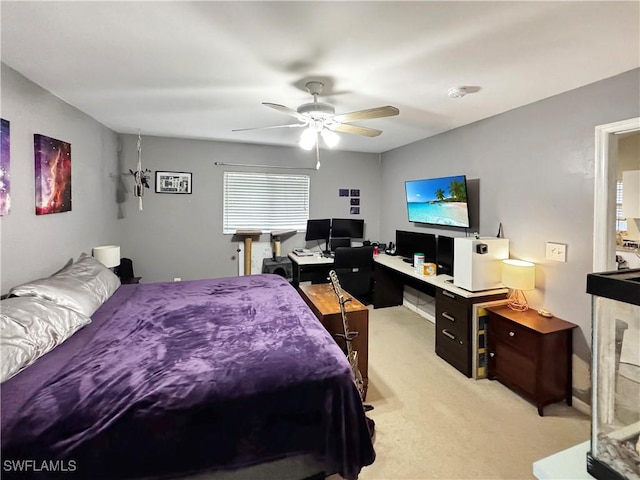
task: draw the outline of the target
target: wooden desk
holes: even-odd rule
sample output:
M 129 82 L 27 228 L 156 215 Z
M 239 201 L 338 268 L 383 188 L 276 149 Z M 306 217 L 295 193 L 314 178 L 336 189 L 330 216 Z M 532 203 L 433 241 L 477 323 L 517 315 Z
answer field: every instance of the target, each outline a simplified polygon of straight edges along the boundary
M 292 284 L 297 287 L 302 282 L 306 282 L 310 281 L 315 284 L 328 283 L 328 273 L 333 267 L 334 260 L 333 257 L 322 257 L 319 252 L 315 252 L 310 256 L 298 256 L 293 253 L 287 254 L 292 263 Z
M 306 284 L 298 286 L 302 297 L 328 331 L 333 335 L 337 333 L 343 333 L 342 319 L 338 300 L 331 284 Z M 368 385 L 368 311 L 367 307 L 351 296 L 348 292 L 342 290 L 346 298 L 352 297 L 352 301 L 344 304 L 350 331 L 358 331 L 358 337 L 353 341 L 352 346 L 358 353 L 358 366 L 363 378 L 365 399 Z M 343 339 L 335 339 L 342 349 L 346 349 Z

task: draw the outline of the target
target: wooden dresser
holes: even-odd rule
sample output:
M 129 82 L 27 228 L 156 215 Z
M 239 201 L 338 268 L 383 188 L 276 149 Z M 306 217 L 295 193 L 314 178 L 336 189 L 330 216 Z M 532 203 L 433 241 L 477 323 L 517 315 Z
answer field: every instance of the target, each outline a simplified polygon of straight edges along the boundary
M 572 377 L 571 372 L 572 342 L 572 330 L 577 325 L 554 317 L 548 318 L 540 316 L 534 309 L 521 312 L 512 310 L 506 306 L 486 308 L 489 312 L 488 329 L 488 378 L 497 380 L 518 393 L 536 405 L 540 416 L 543 416 L 544 406 L 564 400 L 571 406 Z
M 302 297 L 326 329 L 333 335 L 343 332 L 342 318 L 337 297 L 331 284 L 301 284 L 298 289 Z M 345 304 L 345 309 L 350 331 L 358 332 L 358 337 L 353 341 L 352 346 L 358 353 L 358 367 L 363 378 L 365 399 L 368 385 L 368 308 L 343 289 L 344 298 L 352 297 L 351 301 Z M 337 340 L 341 348 L 345 348 L 343 340 Z

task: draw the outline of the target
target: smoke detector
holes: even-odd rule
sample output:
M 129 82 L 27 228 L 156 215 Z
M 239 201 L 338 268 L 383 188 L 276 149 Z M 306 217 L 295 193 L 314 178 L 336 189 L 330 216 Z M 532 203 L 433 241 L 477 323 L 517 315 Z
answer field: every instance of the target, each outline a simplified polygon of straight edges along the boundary
M 467 88 L 463 86 L 458 86 L 460 87 L 453 87 L 448 90 L 448 96 L 451 98 L 460 98 L 464 97 L 467 93 Z

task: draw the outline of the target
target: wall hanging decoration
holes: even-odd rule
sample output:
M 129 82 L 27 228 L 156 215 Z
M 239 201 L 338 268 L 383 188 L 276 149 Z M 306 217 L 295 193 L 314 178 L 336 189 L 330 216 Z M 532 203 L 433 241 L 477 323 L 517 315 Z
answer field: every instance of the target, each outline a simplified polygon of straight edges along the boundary
M 0 202 L 0 217 L 9 214 L 11 205 L 10 190 L 10 176 L 9 172 L 10 168 L 10 122 L 4 119 L 0 119 Z
M 137 144 L 138 158 L 137 167 L 136 171 L 129 170 L 134 178 L 134 196 L 138 197 L 138 205 L 139 211 L 143 211 L 143 202 L 142 198 L 144 194 L 144 189 L 149 188 L 149 179 L 150 169 L 142 169 L 142 161 L 141 136 L 139 131 Z
M 155 182 L 155 189 L 156 193 L 190 194 L 192 193 L 192 172 L 161 171 L 156 171 Z
M 71 144 L 66 142 L 38 134 L 34 134 L 35 180 L 35 190 L 36 200 L 35 211 L 36 215 L 41 215 L 71 211 L 72 207 L 71 182 Z

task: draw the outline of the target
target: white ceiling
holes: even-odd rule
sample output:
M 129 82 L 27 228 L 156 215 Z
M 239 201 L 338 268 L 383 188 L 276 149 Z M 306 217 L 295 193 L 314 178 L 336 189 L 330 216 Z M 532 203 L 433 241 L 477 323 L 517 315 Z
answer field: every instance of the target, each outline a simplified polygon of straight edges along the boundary
M 295 119 L 260 104 L 268 101 L 294 108 L 313 99 L 304 88 L 305 81 L 316 78 L 326 82 L 324 101 L 333 104 L 338 114 L 390 104 L 399 108 L 400 116 L 356 122 L 360 125 L 384 130 L 376 139 L 340 133 L 342 150 L 369 152 L 386 151 L 640 66 L 640 2 L 455 1 L 439 2 L 344 2 L 322 1 L 269 2 L 212 2 L 204 1 L 148 2 L 37 2 L 1 1 L 2 61 L 28 78 L 117 132 L 266 144 L 295 145 L 301 130 L 288 128 L 240 132 L 234 129 L 295 123 Z M 479 87 L 477 92 L 460 99 L 448 99 L 447 90 L 454 86 Z

